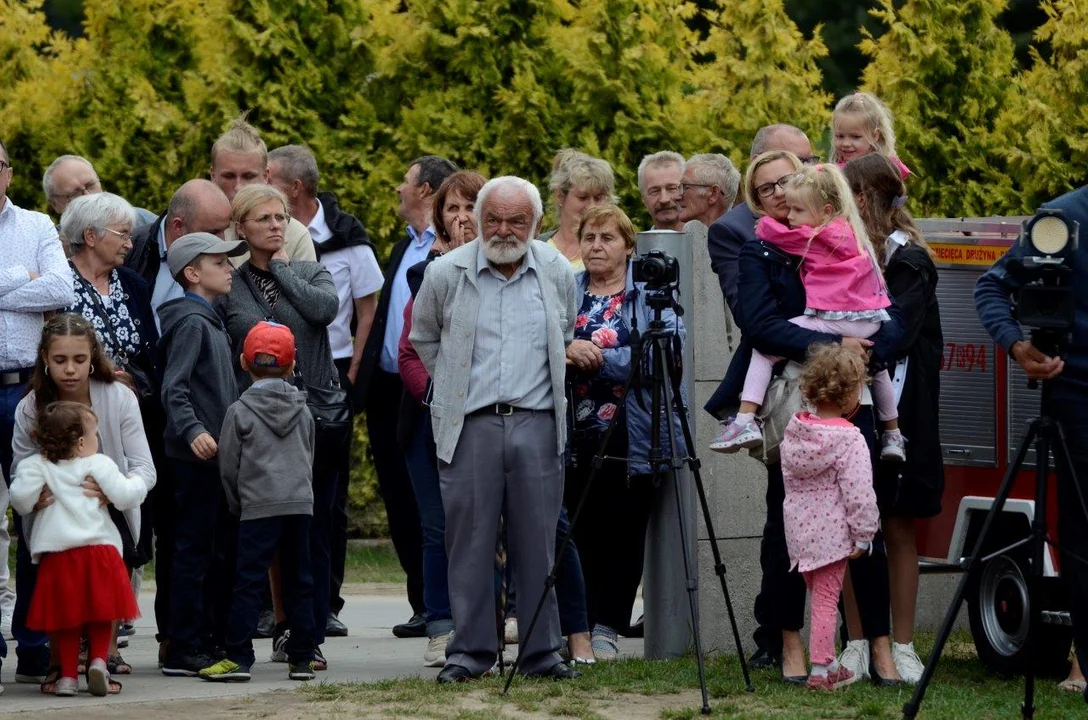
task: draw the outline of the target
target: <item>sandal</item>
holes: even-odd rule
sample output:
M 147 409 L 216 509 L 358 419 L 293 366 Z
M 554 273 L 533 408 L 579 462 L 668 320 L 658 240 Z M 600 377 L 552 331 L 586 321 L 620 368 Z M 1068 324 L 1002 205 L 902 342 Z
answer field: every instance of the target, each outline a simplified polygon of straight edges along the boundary
M 132 666 L 127 663 L 120 655 L 115 655 L 107 657 L 107 669 L 111 675 L 128 675 L 132 673 Z
M 1083 693 L 1088 685 L 1085 680 L 1067 679 L 1058 684 L 1058 689 L 1062 691 L 1081 693 Z
M 40 690 L 42 694 L 53 695 L 55 694 L 57 684 L 61 676 L 61 668 L 58 666 L 50 666 L 44 679 L 40 684 Z

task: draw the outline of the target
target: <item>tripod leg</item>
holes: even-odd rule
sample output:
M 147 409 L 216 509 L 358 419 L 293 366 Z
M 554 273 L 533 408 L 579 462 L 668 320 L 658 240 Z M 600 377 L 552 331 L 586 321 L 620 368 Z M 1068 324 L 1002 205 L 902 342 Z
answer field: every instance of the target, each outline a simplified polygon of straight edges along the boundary
M 1030 423 L 1026 433 L 1018 448 L 1014 461 L 1008 468 L 993 504 L 986 517 L 971 554 L 967 559 L 965 571 L 958 584 L 922 675 L 909 702 L 904 706 L 903 717 L 907 720 L 911 720 L 916 717 L 941 655 L 951 633 L 964 598 L 968 583 L 977 571 L 979 558 L 983 557 L 983 549 L 993 523 L 998 514 L 1002 511 L 1016 478 L 1024 463 L 1027 454 L 1033 442 L 1039 434 L 1040 422 L 1037 418 Z
M 677 380 L 680 376 L 675 370 L 675 359 L 669 354 L 669 368 L 670 378 L 674 378 L 673 383 L 673 399 L 680 422 L 682 433 L 689 452 L 687 461 L 693 476 L 714 562 L 714 570 L 719 580 L 729 619 L 747 692 L 754 692 L 739 630 L 726 579 L 726 567 L 722 559 L 701 474 L 701 463 L 695 453 L 695 445 L 687 415 L 687 409 L 684 405 Z
M 698 617 L 697 596 L 698 585 L 692 571 L 692 563 L 687 542 L 682 540 L 681 546 L 690 611 L 702 702 L 701 714 L 710 715 L 711 711 L 706 680 Z M 668 381 L 665 346 L 667 338 L 659 345 L 655 354 L 655 381 L 660 373 L 661 383 L 655 382 L 655 393 L 660 389 L 665 410 L 674 406 L 670 399 L 671 386 Z M 681 538 L 686 540 L 685 523 L 679 473 L 672 469 L 672 478 Z M 671 458 L 678 458 L 675 432 L 670 415 L 666 414 Z
M 1028 595 L 1030 602 L 1029 631 L 1027 645 L 1029 661 L 1025 673 L 1025 693 L 1021 713 L 1024 718 L 1029 719 L 1034 716 L 1035 668 L 1039 648 L 1038 637 L 1041 627 L 1041 609 L 1039 600 L 1042 596 L 1042 582 L 1047 529 L 1046 516 L 1051 434 L 1053 427 L 1051 419 L 1042 419 L 1040 423 L 1036 460 L 1036 506 L 1031 526 L 1033 542 L 1033 567 L 1028 579 Z

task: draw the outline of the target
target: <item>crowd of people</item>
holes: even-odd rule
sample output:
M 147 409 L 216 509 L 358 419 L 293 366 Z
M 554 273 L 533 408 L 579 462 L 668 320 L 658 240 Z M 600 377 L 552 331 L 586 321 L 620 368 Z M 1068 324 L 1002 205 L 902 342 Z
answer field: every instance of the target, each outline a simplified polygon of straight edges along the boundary
M 647 386 L 624 382 L 639 370 L 636 343 L 651 317 L 645 286 L 632 275 L 636 228 L 616 202 L 615 172 L 608 162 L 568 147 L 555 156 L 545 196 L 529 181 L 510 175 L 489 179 L 432 154 L 409 161 L 397 193 L 405 231 L 382 269 L 365 226 L 321 188 L 317 159 L 301 144 L 268 150 L 256 129 L 239 117 L 212 146 L 209 178 L 182 183 L 159 216 L 105 191 L 89 160 L 61 155 L 44 171 L 43 190 L 56 219 L 15 206 L 5 194 L 15 171 L 0 144 L 0 397 L 4 397 L 2 463 L 18 538 L 14 586 L 0 567 L 0 615 L 16 641 L 16 681 L 39 683 L 44 694 L 73 695 L 83 674 L 92 695 L 116 693 L 130 667 L 120 655 L 135 615 L 141 567 L 154 558 L 159 665 L 164 675 L 241 682 L 251 677 L 255 638 L 271 638 L 272 657 L 300 681 L 326 669 L 325 638 L 350 632 L 341 620 L 353 415 L 365 412 L 370 450 L 413 615 L 393 635 L 428 638 L 422 662 L 445 684 L 489 674 L 516 643 L 522 673 L 561 680 L 579 677 L 578 667 L 618 657 L 621 638 L 642 632 L 633 617 L 650 514 L 668 463 L 650 456 L 653 429 L 683 445 L 675 407 L 654 418 Z M 742 345 L 706 410 L 723 423 L 713 451 L 760 450 L 768 465 L 754 666 L 778 666 L 785 681 L 827 691 L 867 677 L 881 686 L 918 681 L 924 668 L 912 645 L 918 581 L 914 520 L 939 513 L 943 480 L 937 421 L 942 340 L 934 262 L 905 205 L 910 171 L 897 159 L 890 113 L 876 97 L 856 92 L 838 104 L 831 120 L 833 154 L 822 163 L 802 130 L 781 123 L 758 132 L 744 177 L 724 155 L 657 152 L 639 163 L 637 185 L 654 229 L 705 234 L 726 307 L 743 334 Z M 784 432 L 772 434 L 766 390 L 786 361 L 802 365 L 798 385 L 809 409 L 792 408 Z M 579 502 L 583 512 L 551 587 L 545 583 Z M 806 590 L 812 594 L 811 672 L 801 640 Z M 841 592 L 848 640 L 837 655 L 834 634 Z M 517 618 L 540 598 L 545 602 L 533 634 Z M 665 309 L 662 320 L 681 345 L 687 337 L 681 319 Z

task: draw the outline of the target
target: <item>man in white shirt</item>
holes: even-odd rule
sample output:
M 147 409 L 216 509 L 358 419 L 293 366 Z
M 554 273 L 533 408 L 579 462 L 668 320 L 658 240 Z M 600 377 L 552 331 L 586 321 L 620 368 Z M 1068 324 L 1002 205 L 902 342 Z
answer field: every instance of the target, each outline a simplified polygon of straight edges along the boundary
M 45 313 L 69 306 L 74 302 L 74 282 L 55 227 L 47 215 L 17 207 L 6 195 L 14 174 L 6 147 L 0 141 L 0 401 L 2 405 L 0 428 L 0 457 L 5 483 L 0 490 L 0 512 L 5 512 L 8 504 L 7 486 L 11 481 L 12 445 L 15 409 L 26 390 L 26 383 L 36 362 Z M 45 634 L 30 631 L 25 625 L 26 612 L 33 593 L 35 573 L 25 542 L 20 541 L 16 560 L 16 583 L 19 589 L 12 632 L 18 643 L 16 681 L 41 682 L 49 669 L 49 655 Z M 6 593 L 8 583 L 7 550 L 10 542 L 5 521 L 0 524 L 0 585 Z M 20 518 L 15 517 L 16 532 L 20 531 Z
M 228 129 L 212 145 L 209 177 L 223 192 L 232 203 L 237 190 L 246 185 L 269 182 L 268 153 L 266 145 L 255 128 L 247 122 L 244 115 L 233 121 Z M 316 261 L 316 252 L 313 241 L 305 225 L 292 216 L 284 232 L 284 249 L 291 260 Z M 230 259 L 236 269 L 249 260 L 249 252 Z M 237 240 L 233 224 L 226 234 L 226 241 Z
M 327 330 L 334 360 L 343 386 L 350 389 L 356 382 L 364 350 L 377 307 L 378 292 L 382 287 L 384 279 L 366 230 L 358 219 L 340 209 L 333 193 L 318 193 L 319 170 L 315 159 L 308 147 L 290 145 L 271 150 L 268 164 L 270 182 L 287 195 L 293 217 L 306 226 L 316 246 L 319 259 L 333 277 L 339 300 L 338 314 Z M 343 459 L 333 516 L 331 611 L 326 624 L 326 636 L 345 636 L 348 630 L 337 617 L 345 604 L 340 592 L 343 583 L 347 542 L 347 510 L 350 452 L 350 445 Z

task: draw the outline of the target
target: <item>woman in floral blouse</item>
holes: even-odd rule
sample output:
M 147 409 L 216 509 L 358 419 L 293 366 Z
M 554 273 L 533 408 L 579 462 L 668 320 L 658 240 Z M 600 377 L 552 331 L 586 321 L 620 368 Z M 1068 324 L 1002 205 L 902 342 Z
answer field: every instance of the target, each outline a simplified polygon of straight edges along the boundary
M 75 288 L 75 303 L 60 312 L 76 313 L 93 325 L 103 349 L 118 370 L 118 378 L 136 392 L 145 430 L 156 470 L 161 477 L 166 465 L 162 444 L 165 416 L 159 397 L 160 382 L 156 348 L 158 336 L 146 283 L 139 274 L 123 265 L 125 256 L 132 246 L 131 233 L 136 217 L 134 209 L 121 197 L 105 192 L 77 197 L 65 209 L 60 222 L 60 232 L 71 253 L 70 261 Z M 145 503 L 140 538 L 131 538 L 127 525 L 118 524 L 126 545 L 125 560 L 133 570 L 150 560 L 153 529 L 149 511 L 151 499 Z M 109 650 L 110 674 L 126 674 L 132 671 L 113 645 Z M 160 587 L 164 576 L 159 572 Z
M 575 326 L 575 337 L 567 352 L 572 403 L 571 464 L 567 472 L 565 504 L 576 508 L 588 485 L 589 491 L 574 535 L 581 557 L 586 586 L 592 649 L 597 660 L 616 658 L 619 632 L 628 629 L 637 588 L 641 580 L 645 535 L 656 487 L 648 458 L 650 442 L 650 389 L 640 384 L 624 396 L 623 389 L 631 370 L 634 333 L 648 327 L 653 311 L 645 304 L 646 288 L 633 282 L 629 263 L 635 247 L 634 227 L 622 210 L 612 204 L 587 209 L 577 232 L 585 271 L 576 277 L 584 295 Z M 679 452 L 686 452 L 675 412 L 663 410 L 661 448 L 669 448 L 667 432 L 672 423 Z M 615 427 L 603 453 L 607 458 L 590 487 L 587 482 L 606 428 L 615 417 Z M 684 326 L 671 310 L 664 310 L 662 320 L 683 342 Z

